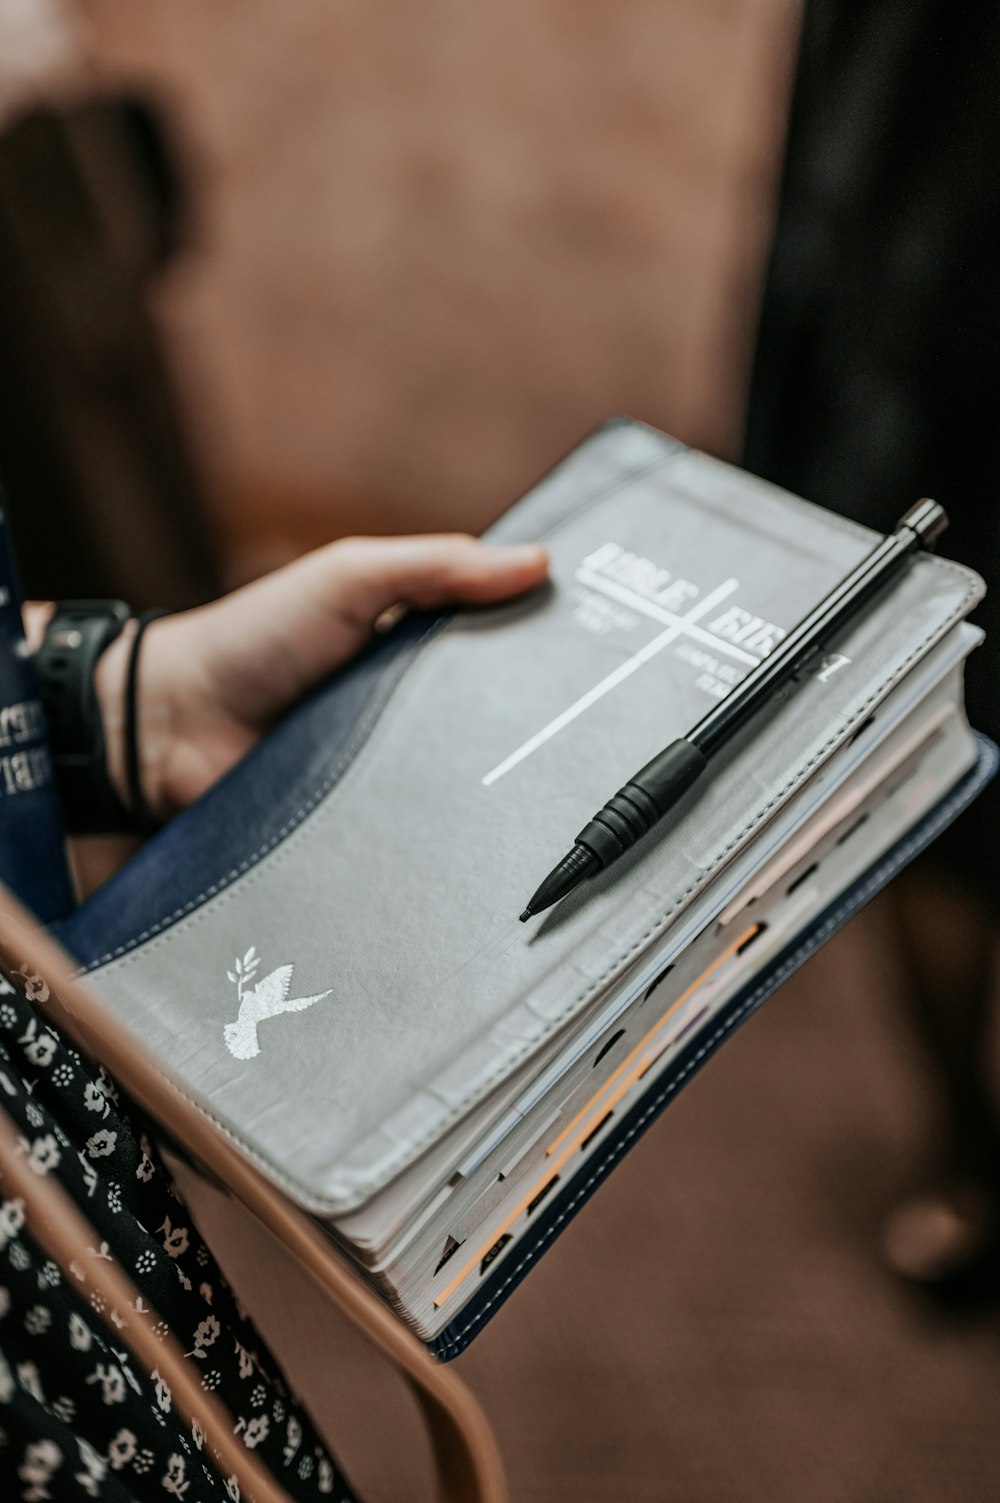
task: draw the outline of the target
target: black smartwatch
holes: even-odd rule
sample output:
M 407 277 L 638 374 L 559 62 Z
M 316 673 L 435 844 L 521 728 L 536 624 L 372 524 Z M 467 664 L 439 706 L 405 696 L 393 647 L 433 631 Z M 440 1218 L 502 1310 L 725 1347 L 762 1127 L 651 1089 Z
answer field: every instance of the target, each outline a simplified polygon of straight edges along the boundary
M 134 824 L 108 778 L 106 760 L 106 745 L 93 673 L 100 655 L 117 637 L 133 614 L 129 606 L 120 600 L 74 600 L 57 603 L 33 662 L 47 721 L 55 777 L 68 829 L 77 834 L 133 830 Z

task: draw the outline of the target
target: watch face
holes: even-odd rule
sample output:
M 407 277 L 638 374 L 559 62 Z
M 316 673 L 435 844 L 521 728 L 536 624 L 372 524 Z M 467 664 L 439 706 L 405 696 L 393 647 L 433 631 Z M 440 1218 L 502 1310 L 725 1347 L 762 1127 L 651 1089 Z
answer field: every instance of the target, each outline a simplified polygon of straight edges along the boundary
M 47 644 L 50 650 L 63 651 L 71 651 L 80 647 L 83 641 L 83 635 L 78 627 L 67 626 L 55 629 L 50 628 L 47 634 Z

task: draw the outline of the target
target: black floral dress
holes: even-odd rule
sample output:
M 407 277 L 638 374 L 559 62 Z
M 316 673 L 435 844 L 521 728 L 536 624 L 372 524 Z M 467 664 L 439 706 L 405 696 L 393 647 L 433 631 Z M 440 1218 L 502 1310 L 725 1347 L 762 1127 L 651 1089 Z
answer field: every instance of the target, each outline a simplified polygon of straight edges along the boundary
M 111 1078 L 72 1048 L 35 1010 L 31 1001 L 45 987 L 38 977 L 14 974 L 19 990 L 0 975 L 0 1105 L 18 1127 L 21 1149 L 35 1174 L 55 1174 L 83 1210 L 96 1235 L 87 1258 L 115 1257 L 161 1320 L 180 1340 L 206 1391 L 215 1392 L 232 1416 L 233 1428 L 296 1499 L 353 1500 L 354 1495 L 285 1384 L 277 1367 L 191 1222 L 150 1139 L 140 1111 L 122 1097 Z M 189 1427 L 175 1409 L 167 1381 L 136 1369 L 99 1297 L 88 1298 L 39 1250 L 25 1231 L 23 1204 L 16 1198 L 0 1199 L 0 1499 L 37 1503 L 59 1499 L 222 1501 L 239 1503 L 239 1484 L 219 1471 L 209 1441 L 198 1423 Z

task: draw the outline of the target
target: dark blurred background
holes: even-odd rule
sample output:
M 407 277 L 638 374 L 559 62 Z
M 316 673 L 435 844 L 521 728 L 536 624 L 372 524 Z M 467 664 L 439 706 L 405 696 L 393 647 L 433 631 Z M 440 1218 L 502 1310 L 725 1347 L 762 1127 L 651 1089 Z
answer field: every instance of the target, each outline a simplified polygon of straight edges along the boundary
M 189 253 L 176 261 L 154 290 L 181 393 L 211 484 L 211 503 L 228 577 L 240 578 L 343 531 L 452 527 L 480 530 L 544 469 L 610 413 L 630 412 L 718 453 L 739 454 L 742 404 L 792 65 L 796 6 L 781 0 L 638 4 L 593 0 L 577 5 L 518 0 L 497 9 L 430 0 L 377 7 L 304 0 L 279 12 L 264 4 L 157 2 L 138 8 L 100 0 L 83 7 L 97 83 L 143 85 L 167 107 L 190 180 Z
M 301 0 L 295 5 L 91 0 L 73 12 L 80 63 L 70 96 L 150 99 L 166 126 L 170 161 L 152 158 L 141 130 L 96 147 L 92 123 L 73 137 L 74 163 L 108 162 L 150 184 L 150 216 L 172 234 L 114 239 L 120 280 L 149 331 L 117 355 L 109 405 L 168 448 L 174 422 L 188 435 L 158 502 L 130 498 L 158 486 L 125 446 L 109 480 L 89 371 L 61 368 L 98 520 L 75 527 L 61 419 L 39 444 L 21 420 L 8 445 L 49 454 L 46 488 L 10 497 L 29 593 L 119 592 L 137 604 L 177 603 L 254 575 L 338 534 L 483 527 L 591 426 L 624 411 L 883 528 L 923 490 L 936 494 L 956 517 L 946 548 L 990 576 L 994 563 L 997 336 L 991 289 L 998 227 L 995 84 L 1000 31 L 988 8 L 819 0 L 513 0 L 501 7 Z M 993 1500 L 1000 1484 L 1000 1321 L 992 1299 L 997 1253 L 992 805 L 984 805 L 936 862 L 871 908 L 795 977 L 677 1102 L 459 1364 L 496 1426 L 516 1500 L 869 1503 L 898 1499 Z M 254 1229 L 204 1191 L 203 1215 L 237 1284 L 337 1452 L 374 1503 L 425 1495 L 426 1453 L 407 1398 Z M 56 244 L 51 274 L 33 261 L 32 320 L 58 317 L 51 281 L 65 261 Z M 973 692 L 979 722 L 993 728 L 995 649 L 986 648 Z M 18 324 L 27 359 L 35 343 L 24 300 Z

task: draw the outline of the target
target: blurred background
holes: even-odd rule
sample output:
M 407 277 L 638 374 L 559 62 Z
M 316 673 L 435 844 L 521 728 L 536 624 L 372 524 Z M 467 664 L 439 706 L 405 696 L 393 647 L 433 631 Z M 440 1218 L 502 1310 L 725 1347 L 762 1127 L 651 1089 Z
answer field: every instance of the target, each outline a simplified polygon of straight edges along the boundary
M 627 412 L 883 529 L 922 491 L 938 495 L 954 517 L 945 549 L 991 577 L 996 551 L 998 147 L 994 97 L 1000 26 L 993 14 L 897 0 L 509 0 L 502 8 L 432 0 L 382 4 L 87 0 L 78 6 L 0 0 L 0 129 L 0 452 L 28 593 L 44 597 L 118 593 L 138 606 L 201 599 L 343 533 L 483 528 L 597 422 Z M 531 1503 L 753 1500 L 995 1499 L 1000 1481 L 997 1154 L 993 804 L 982 801 L 930 863 L 868 910 L 784 988 L 676 1103 L 458 1365 L 497 1428 L 515 1499 Z M 371 1503 L 426 1495 L 428 1458 L 407 1397 L 253 1228 L 204 1191 L 205 1228 L 330 1443 Z M 996 736 L 996 648 L 981 650 L 970 695 L 976 722 Z M 87 234 L 52 208 L 87 190 Z M 24 125 L 40 98 L 73 128 Z

